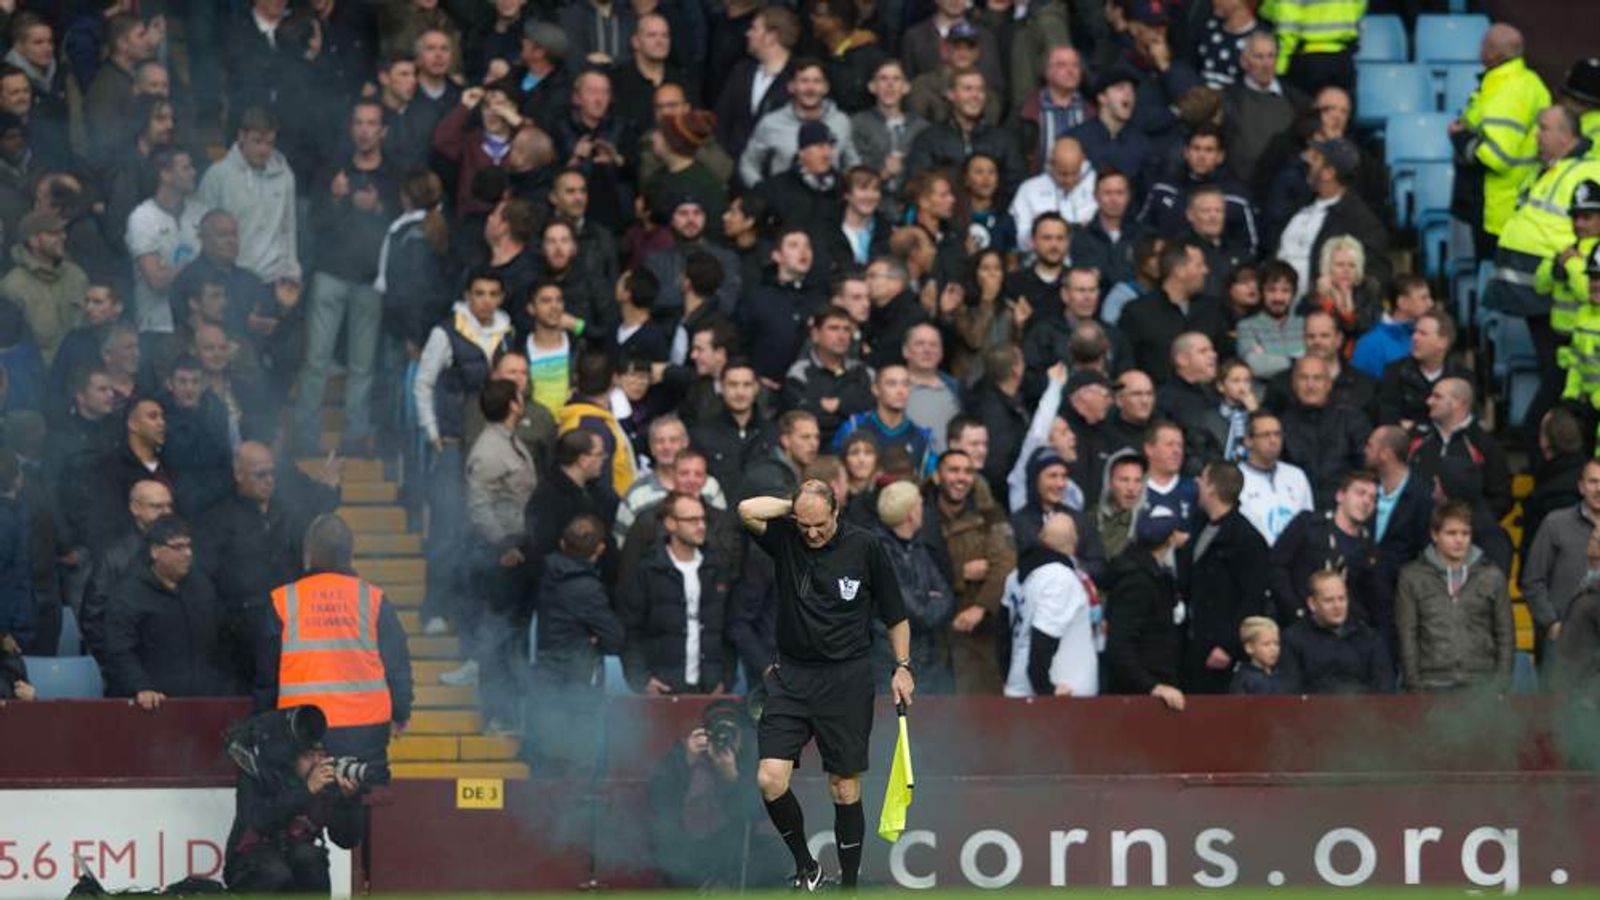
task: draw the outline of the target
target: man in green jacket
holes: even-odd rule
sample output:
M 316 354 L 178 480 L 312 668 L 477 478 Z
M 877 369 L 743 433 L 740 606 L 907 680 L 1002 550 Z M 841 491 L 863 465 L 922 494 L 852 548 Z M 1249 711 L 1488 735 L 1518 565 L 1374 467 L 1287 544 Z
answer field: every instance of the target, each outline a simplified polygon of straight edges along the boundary
M 1431 520 L 1432 544 L 1400 572 L 1396 608 L 1402 672 L 1405 689 L 1412 692 L 1433 692 L 1482 687 L 1504 692 L 1510 687 L 1516 640 L 1506 576 L 1473 545 L 1473 510 L 1464 502 L 1452 501 L 1437 505 Z
M 66 256 L 66 222 L 54 212 L 40 210 L 29 213 L 20 222 L 18 243 L 11 248 L 14 266 L 0 283 L 0 297 L 16 305 L 23 313 L 48 369 L 65 335 L 78 325 L 89 284 L 86 273 Z

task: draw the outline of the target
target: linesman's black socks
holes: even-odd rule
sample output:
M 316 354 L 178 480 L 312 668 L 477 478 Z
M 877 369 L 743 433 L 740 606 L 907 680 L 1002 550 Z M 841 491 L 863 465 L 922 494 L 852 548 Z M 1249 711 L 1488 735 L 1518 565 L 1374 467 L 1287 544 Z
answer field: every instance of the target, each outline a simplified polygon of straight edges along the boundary
M 797 871 L 803 876 L 816 864 L 810 852 L 805 831 L 803 809 L 790 789 L 775 800 L 765 802 L 766 809 L 773 824 L 789 849 L 795 861 Z
M 841 886 L 847 890 L 856 888 L 862 857 L 862 847 L 866 825 L 863 805 L 859 799 L 855 802 L 847 805 L 835 803 L 835 836 L 841 868 Z

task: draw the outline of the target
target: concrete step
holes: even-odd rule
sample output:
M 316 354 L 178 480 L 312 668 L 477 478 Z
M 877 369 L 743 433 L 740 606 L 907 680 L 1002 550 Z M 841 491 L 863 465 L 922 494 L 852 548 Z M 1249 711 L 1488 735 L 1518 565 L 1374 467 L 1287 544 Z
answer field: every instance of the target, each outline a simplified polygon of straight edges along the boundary
M 420 555 L 423 551 L 421 535 L 409 533 L 393 534 L 370 534 L 361 535 L 357 542 L 356 549 L 361 557 L 402 556 Z
M 457 668 L 461 664 L 457 660 L 434 659 L 412 659 L 412 668 L 414 684 L 418 688 L 424 685 L 438 684 L 438 678 L 440 674 Z
M 407 640 L 412 659 L 460 659 L 460 643 L 458 638 L 454 636 L 432 637 L 412 636 Z
M 403 609 L 420 607 L 425 593 L 425 586 L 421 583 L 393 583 L 395 584 L 382 585 L 386 598 L 398 608 Z
M 388 478 L 383 460 L 358 458 L 345 458 L 341 469 L 342 481 L 345 486 L 360 482 L 382 482 Z M 297 464 L 303 473 L 315 477 L 321 473 L 326 463 L 326 456 L 298 459 Z
M 381 586 L 392 583 L 420 583 L 426 580 L 426 561 L 421 557 L 367 557 L 357 556 L 354 561 L 355 570 L 365 578 Z
M 510 761 L 517 760 L 520 744 L 517 738 L 505 736 L 475 735 L 464 735 L 459 738 L 459 758 L 464 761 Z
M 413 734 L 409 731 L 390 745 L 387 752 L 392 763 L 409 762 L 419 762 L 454 761 L 459 758 L 459 739 L 454 736 Z
M 370 505 L 393 504 L 398 500 L 399 488 L 395 483 L 377 481 L 364 481 L 344 484 L 341 496 L 342 502 L 348 505 Z
M 385 534 L 398 534 L 407 532 L 406 510 L 399 506 L 340 506 L 337 512 L 358 536 L 368 533 Z
M 428 710 L 415 711 L 407 727 L 407 735 L 455 735 L 480 733 L 483 725 L 481 715 L 475 710 Z
M 393 777 L 400 779 L 438 779 L 485 778 L 525 779 L 529 777 L 529 771 L 526 764 L 518 762 L 467 762 L 437 763 L 421 762 L 395 764 L 391 766 Z
M 477 692 L 475 686 L 452 686 L 436 683 L 416 685 L 414 705 L 419 708 L 446 708 L 475 707 L 477 703 Z

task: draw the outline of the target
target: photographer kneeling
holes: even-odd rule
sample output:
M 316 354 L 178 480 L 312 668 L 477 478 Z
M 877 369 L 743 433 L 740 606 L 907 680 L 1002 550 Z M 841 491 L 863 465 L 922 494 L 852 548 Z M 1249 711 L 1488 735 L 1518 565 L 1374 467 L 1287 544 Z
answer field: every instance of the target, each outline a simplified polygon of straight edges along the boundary
M 780 883 L 787 871 L 788 855 L 774 837 L 752 833 L 765 814 L 754 791 L 755 749 L 750 720 L 739 701 L 724 699 L 709 703 L 698 726 L 663 756 L 652 773 L 648 789 L 656 866 L 668 885 L 678 888 L 739 888 Z
M 359 795 L 365 784 L 386 781 L 383 765 L 362 763 L 350 757 L 331 758 L 321 744 L 327 728 L 326 718 L 316 706 L 297 706 L 259 714 L 233 728 L 227 736 L 227 750 L 241 770 L 237 787 L 235 819 L 227 843 L 223 876 L 230 892 L 244 894 L 295 893 L 330 894 L 329 855 L 324 843 L 323 832 L 339 847 L 351 849 L 363 839 L 364 817 Z

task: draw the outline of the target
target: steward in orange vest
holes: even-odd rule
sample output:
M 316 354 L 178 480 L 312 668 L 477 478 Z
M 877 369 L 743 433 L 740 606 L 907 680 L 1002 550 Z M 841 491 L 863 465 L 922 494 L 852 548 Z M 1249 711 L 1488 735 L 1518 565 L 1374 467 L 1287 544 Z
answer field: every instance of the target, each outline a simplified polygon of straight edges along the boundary
M 404 630 L 380 588 L 353 575 L 353 534 L 338 516 L 326 515 L 313 521 L 304 539 L 307 576 L 272 591 L 272 617 L 258 650 L 257 709 L 315 705 L 324 713 L 329 727 L 325 740 L 329 754 L 355 756 L 369 760 L 386 760 L 387 743 L 409 720 L 413 696 L 411 667 Z

